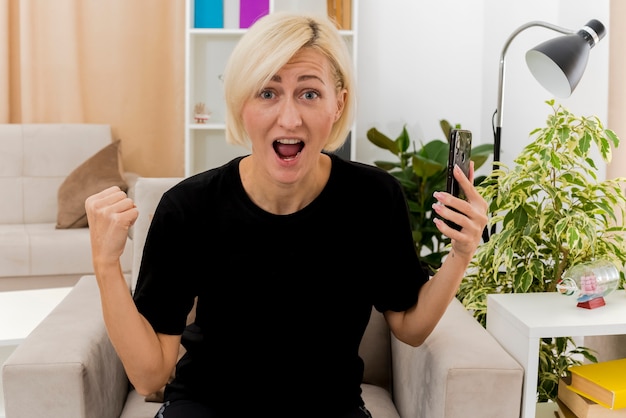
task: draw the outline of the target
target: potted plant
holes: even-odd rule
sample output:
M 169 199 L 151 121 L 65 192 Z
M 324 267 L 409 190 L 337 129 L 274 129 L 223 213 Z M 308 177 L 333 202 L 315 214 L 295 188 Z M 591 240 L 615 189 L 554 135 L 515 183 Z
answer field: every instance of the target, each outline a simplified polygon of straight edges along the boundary
M 433 274 L 441 265 L 442 259 L 448 252 L 449 239 L 440 233 L 433 223 L 433 219 L 435 215 L 431 209 L 435 200 L 433 196 L 434 191 L 446 190 L 446 171 L 449 148 L 449 137 L 452 127 L 448 121 L 440 120 L 440 126 L 446 140 L 434 139 L 418 148 L 410 139 L 405 125 L 399 136 L 394 140 L 373 127 L 367 131 L 367 139 L 378 147 L 390 151 L 397 159 L 393 161 L 375 161 L 375 165 L 386 170 L 399 180 L 403 188 L 409 208 L 415 248 L 422 262 Z M 472 148 L 471 157 L 476 169 L 483 165 L 493 151 L 493 144 L 483 144 Z M 474 179 L 477 185 L 485 176 Z M 456 127 L 461 128 L 457 123 Z
M 612 260 L 620 269 L 620 288 L 624 285 L 623 265 L 626 261 L 626 246 L 623 223 L 626 201 L 623 189 L 624 178 L 598 180 L 597 168 L 590 154 L 594 145 L 605 162 L 610 162 L 612 147 L 618 147 L 619 139 L 613 131 L 604 128 L 598 117 L 579 117 L 552 100 L 545 102 L 553 108 L 544 128 L 539 128 L 530 133 L 536 137 L 515 160 L 515 167 L 510 168 L 500 164 L 477 188 L 490 204 L 491 226 L 496 225 L 497 229 L 478 249 L 461 284 L 457 297 L 484 326 L 486 322 L 486 300 L 489 293 L 553 292 L 564 271 L 580 263 L 600 259 Z M 556 400 L 558 379 L 566 375 L 568 366 L 581 363 L 581 357 L 597 362 L 593 350 L 576 345 L 570 336 L 543 340 L 539 359 L 538 401 Z

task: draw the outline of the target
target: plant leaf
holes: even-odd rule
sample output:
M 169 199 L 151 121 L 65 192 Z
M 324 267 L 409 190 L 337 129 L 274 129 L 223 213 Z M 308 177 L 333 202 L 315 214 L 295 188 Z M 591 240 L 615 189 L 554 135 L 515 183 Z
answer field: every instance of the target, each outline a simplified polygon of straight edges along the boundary
M 420 155 L 415 155 L 412 160 L 413 172 L 418 176 L 422 178 L 427 179 L 443 171 L 447 167 L 436 161 L 423 157 Z
M 368 140 L 378 147 L 387 150 L 391 152 L 395 155 L 399 155 L 399 150 L 397 144 L 387 136 L 383 134 L 375 128 L 370 128 L 367 132 L 366 137 L 367 135 Z
M 406 125 L 404 125 L 401 134 L 396 138 L 395 142 L 397 145 L 398 150 L 403 153 L 406 152 L 410 144 L 410 140 L 408 132 L 406 129 Z

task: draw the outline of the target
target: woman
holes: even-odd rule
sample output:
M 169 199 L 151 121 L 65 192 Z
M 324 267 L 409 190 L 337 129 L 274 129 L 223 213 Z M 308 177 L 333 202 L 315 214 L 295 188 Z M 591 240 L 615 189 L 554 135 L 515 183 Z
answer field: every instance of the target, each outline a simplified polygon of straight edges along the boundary
M 331 153 L 342 145 L 352 124 L 355 104 L 354 78 L 346 45 L 331 22 L 326 18 L 275 12 L 257 21 L 238 43 L 225 70 L 224 85 L 227 104 L 227 138 L 231 143 L 250 146 L 250 154 L 186 179 L 163 195 L 149 230 L 134 298 L 130 296 L 119 263 L 126 236 L 139 211 L 119 188 L 110 188 L 86 200 L 92 243 L 93 261 L 101 295 L 103 311 L 108 333 L 134 387 L 144 395 L 162 388 L 176 365 L 176 377 L 165 389 L 165 402 L 157 417 L 239 417 L 268 414 L 275 417 L 370 417 L 359 392 L 364 367 L 357 350 L 373 307 L 383 312 L 392 332 L 403 342 L 417 347 L 428 337 L 449 304 L 478 245 L 487 220 L 487 204 L 472 185 L 473 168 L 468 180 L 457 167 L 455 174 L 468 199 L 464 201 L 441 191 L 434 194 L 439 203 L 432 208 L 440 217 L 462 226 L 458 232 L 437 218 L 436 227 L 452 239 L 452 250 L 437 273 L 430 279 L 415 254 L 406 203 L 400 184 L 389 173 L 372 166 L 343 160 Z M 196 321 L 186 327 L 186 317 L 197 297 Z M 180 341 L 188 352 L 176 363 Z

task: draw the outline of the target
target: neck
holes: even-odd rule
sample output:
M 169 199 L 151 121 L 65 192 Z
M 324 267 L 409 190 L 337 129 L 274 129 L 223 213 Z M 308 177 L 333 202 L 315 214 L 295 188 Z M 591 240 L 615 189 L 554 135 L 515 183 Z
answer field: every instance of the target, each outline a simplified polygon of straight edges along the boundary
M 270 213 L 278 215 L 288 215 L 299 211 L 312 202 L 321 192 L 325 186 L 330 175 L 331 161 L 327 155 L 321 154 L 316 167 L 295 183 L 282 183 L 271 178 L 255 164 L 253 155 L 247 157 L 242 160 L 239 168 L 242 184 L 249 197 L 257 206 Z

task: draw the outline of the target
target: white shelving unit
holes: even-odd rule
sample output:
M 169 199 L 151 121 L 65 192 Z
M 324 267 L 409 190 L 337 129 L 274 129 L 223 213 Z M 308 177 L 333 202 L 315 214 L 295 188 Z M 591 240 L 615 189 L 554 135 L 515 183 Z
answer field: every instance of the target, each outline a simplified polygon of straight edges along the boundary
M 224 0 L 224 28 L 214 29 L 206 29 L 194 28 L 194 0 L 186 0 L 185 77 L 185 176 L 189 176 L 220 165 L 236 156 L 248 153 L 247 149 L 230 145 L 225 141 L 225 105 L 221 78 L 228 56 L 247 29 L 239 29 L 239 0 Z M 270 0 L 269 13 L 281 10 L 326 13 L 327 0 Z M 358 0 L 351 0 L 351 30 L 342 30 L 341 33 L 352 53 L 353 63 L 356 69 Z M 347 158 L 356 159 L 356 133 L 354 125 L 350 135 L 350 141 L 338 153 Z M 194 119 L 194 105 L 200 102 L 205 103 L 206 109 L 212 113 L 207 123 L 196 123 Z

